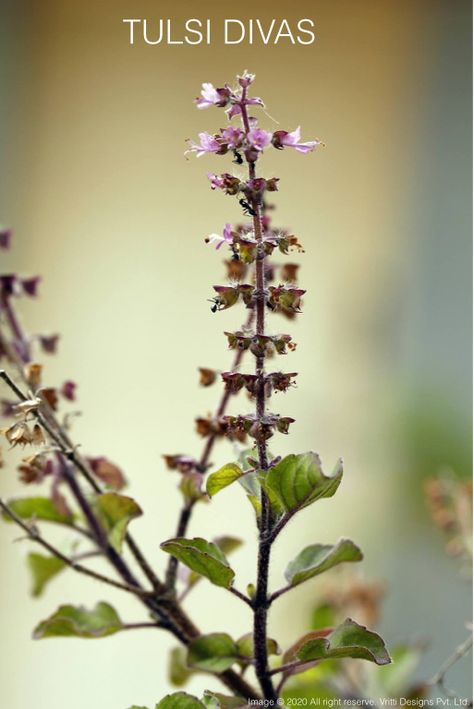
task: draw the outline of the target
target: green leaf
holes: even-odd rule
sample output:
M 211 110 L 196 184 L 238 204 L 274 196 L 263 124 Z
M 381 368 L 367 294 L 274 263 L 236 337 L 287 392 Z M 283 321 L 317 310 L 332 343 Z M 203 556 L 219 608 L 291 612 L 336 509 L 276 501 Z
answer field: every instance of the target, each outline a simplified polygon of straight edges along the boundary
M 248 472 L 239 478 L 239 483 L 247 493 L 248 495 L 253 496 L 259 498 L 260 496 L 261 485 L 256 472 L 252 471 L 253 472 Z
M 201 490 L 202 480 L 202 475 L 198 473 L 181 474 L 181 481 L 179 485 L 179 489 L 186 505 L 201 501 L 201 502 L 209 503 L 209 497 Z
M 226 556 L 216 544 L 207 541 L 201 538 L 188 539 L 182 538 L 177 538 L 166 541 L 161 544 L 161 549 L 173 556 L 190 568 L 190 569 L 207 578 L 215 585 L 227 588 L 231 586 L 235 574 L 229 565 Z
M 261 490 L 263 473 L 252 472 L 246 474 L 239 479 L 239 482 L 247 493 L 247 497 L 255 511 L 257 519 L 261 516 Z M 276 516 L 279 516 L 284 510 L 279 498 L 271 489 L 266 488 L 267 496 L 270 502 L 271 509 Z
M 217 471 L 211 474 L 207 479 L 206 490 L 208 495 L 212 497 L 221 490 L 230 485 L 243 475 L 243 471 L 236 463 L 230 463 L 225 465 Z
M 189 647 L 187 659 L 188 665 L 206 671 L 220 673 L 230 668 L 238 659 L 238 650 L 237 645 L 231 637 L 225 633 L 211 633 L 213 634 L 203 635 L 192 641 Z
M 331 658 L 343 658 L 348 657 L 367 660 L 380 665 L 390 664 L 391 660 L 381 636 L 348 618 L 327 636 L 314 638 L 302 643 L 295 654 L 297 659 L 305 661 L 321 660 Z
M 187 667 L 187 652 L 185 648 L 181 647 L 176 647 L 171 650 L 169 657 L 168 676 L 170 683 L 177 687 L 181 687 L 185 685 L 189 678 L 194 673 Z
M 60 559 L 54 556 L 48 556 L 33 552 L 28 554 L 27 563 L 31 573 L 33 582 L 31 592 L 34 597 L 40 596 L 48 582 L 61 571 L 65 568 L 66 563 Z
M 253 633 L 247 633 L 237 640 L 236 643 L 239 656 L 245 658 L 253 658 L 254 652 Z M 281 650 L 277 642 L 271 638 L 267 638 L 267 653 L 270 655 L 277 655 L 281 654 Z
M 69 605 L 63 605 L 51 616 L 39 624 L 35 629 L 33 635 L 34 639 L 41 639 L 49 637 L 63 637 L 74 636 L 84 638 L 99 638 L 113 634 L 121 630 L 123 626 L 122 621 L 113 607 L 104 602 L 99 602 L 91 611 L 83 607 L 76 607 Z
M 346 539 L 342 539 L 335 545 L 325 545 L 317 544 L 311 545 L 302 550 L 294 560 L 290 562 L 285 572 L 285 578 L 293 587 L 343 562 L 351 562 L 360 561 L 363 557 L 361 550 L 350 540 Z
M 11 500 L 7 503 L 15 514 L 22 519 L 46 521 L 69 525 L 73 523 L 73 517 L 60 513 L 51 499 L 44 497 L 26 497 Z M 4 512 L 4 519 L 11 522 L 11 518 Z
M 142 515 L 142 511 L 139 505 L 132 498 L 115 493 L 109 492 L 97 496 L 95 502 L 100 519 L 107 532 L 109 541 L 112 547 L 119 553 L 121 553 L 123 541 L 126 534 L 128 525 L 130 521 Z
M 247 497 L 249 501 L 254 509 L 257 520 L 260 518 L 261 514 L 261 502 L 259 498 L 253 495 L 248 494 Z
M 338 696 L 333 687 L 333 681 L 337 683 L 337 678 L 341 671 L 341 666 L 338 660 L 333 659 L 322 662 L 315 661 L 307 663 L 288 671 L 287 676 L 290 676 L 288 684 L 285 688 L 284 697 L 286 692 L 292 693 L 292 691 L 298 689 L 303 690 L 301 694 L 296 692 L 294 696 L 301 697 L 315 698 L 319 695 L 329 698 Z M 295 657 L 289 653 L 285 653 L 283 660 L 285 662 L 294 660 Z
M 203 702 L 208 709 L 238 709 L 249 706 L 247 700 L 242 697 L 229 696 L 207 690 L 204 690 Z
M 243 451 L 239 457 L 239 461 L 244 473 L 239 479 L 239 483 L 247 493 L 247 497 L 254 509 L 257 519 L 259 519 L 261 514 L 261 473 L 253 469 L 251 465 L 251 460 L 257 466 L 258 452 L 255 448 Z M 282 512 L 282 506 L 277 496 L 272 493 L 267 491 L 272 510 L 277 516 Z M 268 457 L 272 458 L 273 456 L 270 451 L 267 451 Z
M 292 513 L 309 505 L 319 499 L 333 496 L 338 488 L 342 478 L 342 461 L 339 461 L 331 477 L 327 476 L 323 473 L 319 456 L 315 453 L 310 453 L 296 455 L 292 454 L 285 457 L 265 474 L 260 475 L 260 481 L 269 495 L 274 494 L 283 508 L 288 512 Z
M 205 709 L 204 704 L 195 697 L 183 692 L 175 692 L 177 693 L 170 694 L 165 697 L 156 705 L 155 709 Z
M 218 546 L 225 555 L 229 554 L 238 548 L 243 544 L 242 540 L 235 537 L 223 535 L 223 536 L 214 538 L 212 542 Z M 194 587 L 202 578 L 201 574 L 194 571 L 191 571 L 187 580 L 187 587 L 190 588 Z

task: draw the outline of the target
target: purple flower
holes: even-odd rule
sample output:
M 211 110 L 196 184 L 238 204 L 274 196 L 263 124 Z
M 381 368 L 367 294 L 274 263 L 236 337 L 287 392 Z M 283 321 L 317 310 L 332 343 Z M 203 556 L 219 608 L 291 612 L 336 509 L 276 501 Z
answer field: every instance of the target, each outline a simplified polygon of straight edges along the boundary
M 42 349 L 44 353 L 51 354 L 56 354 L 59 338 L 59 334 L 53 334 L 51 335 L 39 335 L 38 338 Z
M 41 276 L 35 276 L 37 277 L 32 277 L 21 279 L 21 285 L 24 293 L 31 297 L 36 297 L 38 293 L 38 287 L 41 280 Z
M 242 144 L 243 139 L 244 135 L 243 131 L 239 128 L 234 126 L 229 126 L 228 128 L 221 130 L 222 138 L 227 144 L 230 149 L 235 149 L 239 148 Z
M 207 172 L 207 176 L 211 184 L 211 188 L 214 190 L 215 189 L 222 189 L 224 186 L 224 180 L 219 176 L 211 172 Z
M 237 103 L 235 103 L 230 106 L 230 108 L 226 109 L 226 112 L 229 120 L 230 120 L 237 115 L 241 115 L 241 106 Z
M 257 97 L 248 97 L 245 101 L 245 105 L 257 105 L 263 107 L 264 103 L 261 98 Z
M 261 98 L 257 97 L 246 98 L 244 101 L 231 102 L 231 105 L 226 111 L 229 121 L 234 117 L 241 114 L 241 104 L 243 103 L 246 105 L 257 105 L 263 107 L 265 106 Z
M 218 90 L 214 87 L 212 83 L 203 83 L 202 85 L 201 98 L 197 98 L 196 101 L 197 108 L 202 109 L 208 108 L 213 105 L 218 105 L 221 100 Z
M 225 243 L 229 244 L 233 244 L 233 237 L 230 223 L 226 223 L 224 227 L 222 236 L 217 234 L 213 234 L 209 235 L 206 239 L 206 243 L 210 243 L 217 242 L 216 250 L 219 250 Z
M 239 178 L 227 173 L 223 173 L 219 176 L 210 172 L 206 174 L 210 181 L 212 190 L 220 189 L 229 195 L 236 195 L 241 189 L 242 185 Z
M 255 150 L 259 151 L 263 151 L 265 147 L 269 145 L 272 139 L 272 134 L 262 129 L 258 128 L 254 128 L 247 133 L 247 139 L 249 143 Z
M 237 79 L 239 84 L 242 88 L 247 88 L 255 79 L 255 74 L 252 74 L 246 71 L 244 71 L 242 75 L 238 75 Z
M 4 228 L 0 228 L 0 248 L 3 249 L 10 249 L 12 235 L 13 233 L 11 229 Z
M 245 190 L 245 194 L 252 198 L 261 198 L 264 192 L 267 187 L 267 181 L 263 178 L 254 178 L 246 182 Z
M 226 84 L 224 88 L 215 88 L 212 83 L 203 83 L 202 86 L 201 97 L 196 99 L 195 100 L 198 109 L 204 109 L 211 106 L 224 107 L 235 97 L 230 87 Z
M 6 274 L 4 275 L 0 275 L 0 295 L 5 296 L 19 295 L 18 281 L 18 277 L 14 274 Z
M 196 152 L 196 156 L 199 157 L 207 153 L 216 153 L 223 147 L 216 137 L 206 132 L 201 132 L 203 133 L 199 133 L 200 144 L 199 145 L 191 141 L 191 147 L 184 153 Z
M 300 135 L 301 131 L 299 125 L 293 132 L 281 131 L 276 131 L 273 135 L 272 142 L 274 146 L 279 149 L 286 147 L 290 147 L 303 154 L 313 151 L 315 147 L 322 144 L 322 142 L 318 140 L 304 142 L 300 142 Z
M 70 401 L 76 401 L 76 392 L 77 384 L 71 380 L 66 380 L 62 385 L 60 390 L 63 397 Z

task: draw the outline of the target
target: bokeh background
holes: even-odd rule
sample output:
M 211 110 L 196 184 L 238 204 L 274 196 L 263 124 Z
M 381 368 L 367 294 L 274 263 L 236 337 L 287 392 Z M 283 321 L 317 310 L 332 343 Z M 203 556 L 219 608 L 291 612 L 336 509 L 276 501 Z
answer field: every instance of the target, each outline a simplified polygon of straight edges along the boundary
M 284 562 L 309 541 L 331 542 L 341 535 L 353 537 L 365 550 L 364 572 L 387 583 L 390 590 L 380 628 L 390 644 L 416 638 L 430 641 L 419 676 L 430 676 L 465 636 L 470 612 L 470 589 L 430 521 L 423 496 L 423 480 L 446 469 L 463 478 L 471 472 L 471 4 L 466 0 L 327 0 L 227 4 L 132 0 L 2 0 L 0 20 L 0 219 L 16 229 L 14 252 L 2 257 L 2 269 L 43 274 L 41 301 L 24 305 L 23 318 L 30 331 L 62 332 L 60 355 L 47 361 L 47 377 L 52 384 L 71 377 L 79 383 L 82 415 L 75 425 L 75 437 L 87 452 L 107 455 L 127 471 L 130 489 L 147 513 L 133 527 L 158 569 L 166 563 L 158 542 L 173 534 L 179 501 L 174 475 L 164 470 L 161 453 L 199 453 L 202 444 L 193 431 L 193 417 L 213 409 L 217 391 L 197 388 L 197 366 L 228 368 L 230 359 L 221 331 L 241 325 L 236 309 L 213 316 L 206 300 L 223 275 L 222 255 L 204 247 L 203 236 L 240 217 L 236 202 L 210 191 L 204 173 L 224 166 L 216 157 L 184 161 L 185 138 L 219 127 L 223 116 L 215 110 L 197 113 L 192 102 L 203 80 L 221 84 L 246 68 L 257 73 L 255 88 L 283 129 L 302 125 L 304 137 L 322 137 L 328 147 L 312 155 L 269 152 L 264 173 L 281 175 L 281 192 L 276 195 L 280 225 L 290 225 L 303 242 L 301 282 L 308 290 L 302 316 L 289 326 L 299 345 L 286 364 L 300 373 L 299 388 L 276 400 L 282 412 L 297 419 L 291 437 L 274 440 L 275 453 L 318 449 L 328 469 L 343 454 L 346 468 L 345 481 L 335 500 L 310 508 L 291 526 L 276 546 L 271 585 L 279 587 Z M 172 643 L 165 635 L 144 631 L 94 642 L 68 639 L 32 642 L 32 627 L 62 602 L 91 604 L 102 598 L 113 601 L 128 622 L 143 618 L 135 602 L 65 572 L 39 601 L 29 600 L 24 544 L 12 544 L 19 533 L 3 528 L 0 543 L 0 702 L 9 709 L 124 708 L 134 703 L 150 705 L 167 691 L 166 658 Z M 122 17 L 172 18 L 177 23 L 195 15 L 221 23 L 224 17 L 315 19 L 318 39 L 313 46 L 130 47 Z M 190 532 L 208 537 L 224 532 L 242 535 L 247 544 L 233 556 L 241 587 L 254 578 L 254 532 L 251 508 L 235 489 L 197 510 Z M 204 630 L 247 631 L 250 619 L 238 601 L 203 582 L 187 602 Z M 295 640 L 318 593 L 317 582 L 284 599 L 271 618 L 272 633 L 285 644 Z M 470 692 L 469 659 L 453 668 L 449 682 L 462 693 Z M 12 467 L 1 470 L 1 494 L 19 493 Z M 231 454 L 223 443 L 212 456 L 216 465 L 226 462 Z M 199 678 L 189 685 L 197 690 L 207 683 Z

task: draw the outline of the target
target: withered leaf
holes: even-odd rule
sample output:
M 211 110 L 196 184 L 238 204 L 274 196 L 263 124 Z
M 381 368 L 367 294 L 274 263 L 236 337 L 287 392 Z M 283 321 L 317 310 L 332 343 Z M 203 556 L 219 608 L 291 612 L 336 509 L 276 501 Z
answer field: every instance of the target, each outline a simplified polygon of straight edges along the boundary
M 123 488 L 126 484 L 126 479 L 120 468 L 105 457 L 97 457 L 95 458 L 90 458 L 89 462 L 95 476 L 101 480 L 108 487 L 113 488 L 118 490 Z
M 38 389 L 41 385 L 42 377 L 42 365 L 38 363 L 30 363 L 25 366 L 24 373 L 29 386 L 34 390 Z

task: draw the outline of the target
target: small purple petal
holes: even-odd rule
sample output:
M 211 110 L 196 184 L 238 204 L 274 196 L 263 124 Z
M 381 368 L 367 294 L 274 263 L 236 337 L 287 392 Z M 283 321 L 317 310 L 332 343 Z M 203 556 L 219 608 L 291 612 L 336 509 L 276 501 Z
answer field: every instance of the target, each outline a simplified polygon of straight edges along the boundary
M 13 231 L 9 229 L 0 228 L 0 248 L 4 249 L 6 250 L 10 248 Z
M 263 151 L 264 148 L 270 144 L 272 138 L 272 134 L 262 129 L 258 128 L 254 128 L 248 132 L 247 137 L 248 141 L 253 148 L 258 151 Z
M 31 297 L 36 297 L 38 293 L 38 287 L 41 280 L 41 276 L 35 276 L 37 277 L 32 277 L 24 279 L 21 279 L 21 286 L 25 294 Z
M 6 274 L 0 276 L 0 291 L 3 296 L 17 295 L 17 289 L 18 277 L 14 274 Z
M 42 350 L 46 353 L 51 354 L 55 354 L 57 351 L 58 342 L 60 337 L 57 333 L 52 335 L 41 335 L 38 337 Z
M 70 380 L 66 380 L 62 385 L 60 391 L 64 398 L 70 401 L 76 401 L 76 394 L 77 384 Z

